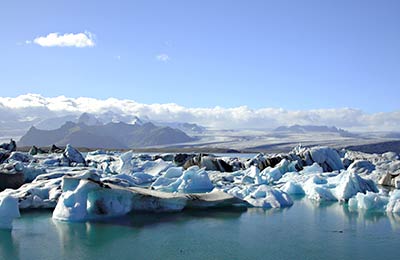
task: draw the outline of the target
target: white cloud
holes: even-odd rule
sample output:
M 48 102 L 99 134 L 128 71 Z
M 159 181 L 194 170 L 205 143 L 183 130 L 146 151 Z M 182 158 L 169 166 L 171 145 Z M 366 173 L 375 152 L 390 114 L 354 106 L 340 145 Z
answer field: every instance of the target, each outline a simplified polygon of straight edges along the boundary
M 170 59 L 169 55 L 164 53 L 162 54 L 160 54 L 156 56 L 156 59 L 163 62 L 168 62 Z
M 84 97 L 76 98 L 70 98 L 63 96 L 48 98 L 35 94 L 28 94 L 12 98 L 0 97 L 0 109 L 6 110 L 23 117 L 39 118 L 44 119 L 51 117 L 73 114 L 78 115 L 87 112 L 99 115 L 108 112 L 113 112 L 125 118 L 132 118 L 136 116 L 153 120 L 168 122 L 186 122 L 197 123 L 205 126 L 223 129 L 254 128 L 272 128 L 283 125 L 303 124 L 324 125 L 336 126 L 350 130 L 374 131 L 383 130 L 398 131 L 400 127 L 400 111 L 376 113 L 366 113 L 361 110 L 349 108 L 304 110 L 288 110 L 277 108 L 270 108 L 252 109 L 245 106 L 230 108 L 215 107 L 211 108 L 188 108 L 173 103 L 165 104 L 143 104 L 131 100 L 110 98 L 105 100 Z
M 36 38 L 32 41 L 28 40 L 26 42 L 27 44 L 34 43 L 43 47 L 76 47 L 80 48 L 87 47 L 91 47 L 95 46 L 94 37 L 93 33 L 87 32 L 82 33 L 75 33 L 77 34 L 71 33 L 62 34 L 56 33 L 50 33 L 46 36 L 41 36 Z

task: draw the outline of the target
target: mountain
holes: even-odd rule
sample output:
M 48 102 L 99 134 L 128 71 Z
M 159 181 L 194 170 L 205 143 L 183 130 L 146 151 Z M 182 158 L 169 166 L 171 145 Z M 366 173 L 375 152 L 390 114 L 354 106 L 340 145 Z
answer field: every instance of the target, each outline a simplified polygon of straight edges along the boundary
M 89 126 L 94 125 L 103 125 L 103 123 L 97 116 L 87 113 L 83 113 L 78 119 L 78 123 L 81 124 L 85 124 Z
M 290 126 L 281 126 L 275 129 L 274 128 L 274 132 L 280 132 L 299 133 L 297 134 L 304 133 L 316 132 L 319 133 L 336 133 L 343 137 L 354 137 L 357 135 L 356 134 L 348 132 L 348 131 L 332 126 L 331 127 L 327 126 L 311 125 L 294 125 Z
M 20 146 L 49 146 L 53 144 L 61 146 L 68 144 L 78 147 L 97 148 L 120 149 L 162 145 L 189 142 L 195 139 L 190 137 L 180 130 L 167 127 L 160 127 L 151 123 L 137 124 L 129 124 L 121 122 L 115 123 L 112 122 L 104 125 L 88 125 L 82 122 L 78 123 L 71 122 L 67 122 L 59 128 L 54 130 L 42 130 L 35 127 L 31 127 L 26 134 L 22 136 L 18 144 Z
M 151 121 L 156 125 L 163 126 L 167 126 L 173 128 L 178 129 L 188 134 L 200 134 L 207 130 L 206 129 L 206 128 L 197 124 L 193 123 L 172 122 L 165 122 Z

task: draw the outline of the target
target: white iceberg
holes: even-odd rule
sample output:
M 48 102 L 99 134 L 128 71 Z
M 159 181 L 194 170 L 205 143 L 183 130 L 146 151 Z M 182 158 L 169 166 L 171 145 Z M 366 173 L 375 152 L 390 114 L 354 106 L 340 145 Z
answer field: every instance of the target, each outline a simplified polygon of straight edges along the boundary
M 305 193 L 305 192 L 302 186 L 298 183 L 293 182 L 289 181 L 290 182 L 286 182 L 280 189 L 290 195 L 304 195 Z
M 317 163 L 313 163 L 313 164 L 309 166 L 305 166 L 300 172 L 300 174 L 306 175 L 307 174 L 323 173 L 323 168 Z
M 400 190 L 395 190 L 390 193 L 389 201 L 386 210 L 387 212 L 396 213 L 400 214 Z
M 12 227 L 12 221 L 16 218 L 20 217 L 20 214 L 18 206 L 18 200 L 11 196 L 7 196 L 3 194 L 0 194 L 0 229 L 11 229 Z
M 365 179 L 361 177 L 357 174 L 353 172 L 344 171 L 335 177 L 329 178 L 330 183 L 336 183 L 336 187 L 332 190 L 335 196 L 338 201 L 344 201 L 349 199 L 358 193 L 358 192 L 365 193 L 368 191 L 375 192 L 379 191 L 376 185 L 373 181 L 369 179 Z
M 192 166 L 182 173 L 179 178 L 175 178 L 175 176 L 178 176 L 180 172 L 179 170 L 175 169 L 165 175 L 158 178 L 156 180 L 151 186 L 153 189 L 168 192 L 196 193 L 201 193 L 208 192 L 214 189 L 214 186 L 210 180 L 207 173 L 204 169 L 201 169 L 197 166 Z
M 67 221 L 81 221 L 101 218 L 119 216 L 128 213 L 132 208 L 132 193 L 126 190 L 118 189 L 105 189 L 98 183 L 91 180 L 65 177 L 63 179 L 62 188 L 63 192 L 59 199 L 56 207 L 53 212 L 53 218 L 55 219 Z
M 255 207 L 268 208 L 278 208 L 289 207 L 293 205 L 293 202 L 288 194 L 282 191 L 283 190 L 276 189 L 266 185 L 259 185 L 256 190 L 252 192 L 247 196 L 243 199 L 251 205 Z
M 358 193 L 353 197 L 349 199 L 348 204 L 349 209 L 353 211 L 363 210 L 366 211 L 371 211 L 384 212 L 389 201 L 389 198 L 380 194 L 368 191 L 364 194 L 365 193 Z
M 63 154 L 63 156 L 69 163 L 70 164 L 80 164 L 85 165 L 86 163 L 86 162 L 84 158 L 80 152 L 69 144 L 68 143 Z

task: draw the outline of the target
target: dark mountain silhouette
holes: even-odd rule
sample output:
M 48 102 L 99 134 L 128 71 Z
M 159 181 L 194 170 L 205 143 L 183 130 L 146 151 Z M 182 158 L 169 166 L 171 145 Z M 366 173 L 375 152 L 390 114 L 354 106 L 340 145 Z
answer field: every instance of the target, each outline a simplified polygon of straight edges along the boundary
M 121 122 L 117 123 L 110 123 L 103 125 L 88 125 L 82 122 L 81 123 L 67 122 L 59 128 L 54 130 L 40 130 L 32 126 L 28 131 L 20 140 L 18 146 L 50 146 L 54 144 L 61 146 L 68 144 L 76 147 L 120 149 L 153 146 L 180 143 L 192 141 L 195 139 L 190 137 L 180 130 L 167 127 L 160 127 L 151 123 L 137 124 L 129 124 Z

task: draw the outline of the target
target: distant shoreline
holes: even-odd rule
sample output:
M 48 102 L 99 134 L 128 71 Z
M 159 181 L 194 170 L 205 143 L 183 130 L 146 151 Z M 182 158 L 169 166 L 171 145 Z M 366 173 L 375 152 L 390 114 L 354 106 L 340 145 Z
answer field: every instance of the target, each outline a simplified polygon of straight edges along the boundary
M 282 153 L 289 152 L 291 148 L 281 148 L 272 144 L 269 146 L 267 145 L 263 147 L 253 148 L 249 148 L 241 150 L 225 148 L 203 147 L 169 147 L 157 148 L 153 147 L 141 148 L 124 149 L 102 148 L 95 148 L 77 147 L 78 150 L 82 152 L 89 152 L 99 150 L 114 151 L 118 151 L 122 152 L 131 151 L 138 153 L 225 153 L 230 154 L 228 153 L 236 154 L 240 153 L 244 154 L 253 153 Z M 400 141 L 385 141 L 368 144 L 357 145 L 337 147 L 335 148 L 340 149 L 345 149 L 369 153 L 383 153 L 391 151 L 391 152 L 400 153 Z M 17 150 L 23 152 L 28 152 L 31 147 L 24 146 L 26 147 L 18 147 Z M 51 147 L 40 147 L 47 151 Z

